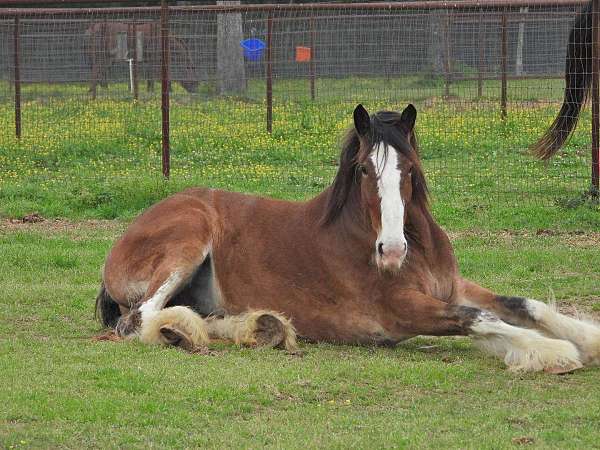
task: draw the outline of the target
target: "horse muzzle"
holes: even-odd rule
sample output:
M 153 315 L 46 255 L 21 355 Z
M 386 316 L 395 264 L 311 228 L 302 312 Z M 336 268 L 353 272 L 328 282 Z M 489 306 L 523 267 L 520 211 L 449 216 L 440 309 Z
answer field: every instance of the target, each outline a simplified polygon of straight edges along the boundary
M 408 250 L 407 244 L 402 242 L 390 244 L 385 244 L 378 241 L 377 245 L 376 262 L 379 269 L 384 271 L 395 272 L 399 271 L 406 257 Z

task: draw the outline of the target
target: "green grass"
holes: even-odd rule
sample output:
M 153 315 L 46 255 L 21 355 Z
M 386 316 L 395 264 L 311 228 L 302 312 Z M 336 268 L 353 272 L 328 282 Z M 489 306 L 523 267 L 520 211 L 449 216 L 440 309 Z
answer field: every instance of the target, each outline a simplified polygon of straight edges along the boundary
M 91 341 L 101 329 L 91 316 L 101 268 L 108 249 L 132 217 L 157 200 L 189 185 L 207 185 L 292 199 L 308 198 L 326 187 L 335 172 L 339 137 L 350 123 L 353 105 L 363 101 L 369 109 L 400 108 L 410 101 L 417 104 L 422 157 L 434 199 L 434 215 L 452 234 L 463 274 L 500 293 L 556 300 L 593 313 L 600 311 L 599 240 L 600 208 L 583 195 L 588 186 L 589 114 L 587 110 L 571 143 L 547 167 L 533 160 L 524 152 L 553 118 L 563 85 L 555 80 L 511 82 L 509 120 L 501 121 L 498 112 L 498 82 L 486 82 L 483 99 L 475 102 L 476 84 L 464 81 L 453 85 L 450 99 L 443 99 L 440 81 L 406 78 L 395 80 L 319 80 L 317 103 L 309 102 L 306 83 L 275 80 L 274 133 L 264 132 L 264 83 L 252 82 L 246 99 L 219 99 L 208 86 L 193 100 L 176 87 L 172 110 L 172 178 L 165 182 L 160 176 L 160 112 L 156 95 L 133 104 L 121 85 L 90 102 L 84 86 L 24 86 L 24 136 L 19 143 L 8 133 L 0 133 L 0 217 L 19 217 L 32 212 L 74 220 L 19 227 L 0 221 L 0 448 L 110 447 L 375 448 L 506 448 L 531 439 L 536 447 L 577 448 L 597 446 L 597 424 L 600 419 L 598 370 L 588 369 L 560 377 L 541 374 L 516 375 L 506 372 L 500 362 L 477 351 L 467 339 L 417 338 L 391 349 L 304 344 L 305 357 L 219 345 L 212 356 L 191 355 L 172 349 L 147 347 L 136 342 L 116 343 Z M 0 129 L 12 130 L 13 111 L 9 97 L 0 98 Z M 118 220 L 88 222 L 95 218 Z
M 0 330 L 0 448 L 78 447 L 174 447 L 371 448 L 394 447 L 433 448 L 503 448 L 513 446 L 513 439 L 528 437 L 539 447 L 581 448 L 595 446 L 600 413 L 598 371 L 592 368 L 561 377 L 538 374 L 515 375 L 504 370 L 502 363 L 477 351 L 467 339 L 418 338 L 389 349 L 323 345 L 303 345 L 305 356 L 301 358 L 273 350 L 250 350 L 220 344 L 214 356 L 189 355 L 178 350 L 144 346 L 138 343 L 93 342 L 90 338 L 101 330 L 92 317 L 100 267 L 107 250 L 124 226 L 118 222 L 98 226 L 78 225 L 67 231 L 53 231 L 49 224 L 1 230 L 0 245 L 0 315 L 3 321 Z M 464 274 L 502 293 L 547 298 L 550 288 L 556 298 L 588 310 L 598 303 L 600 254 L 596 243 L 577 235 L 555 236 L 461 231 L 454 240 Z

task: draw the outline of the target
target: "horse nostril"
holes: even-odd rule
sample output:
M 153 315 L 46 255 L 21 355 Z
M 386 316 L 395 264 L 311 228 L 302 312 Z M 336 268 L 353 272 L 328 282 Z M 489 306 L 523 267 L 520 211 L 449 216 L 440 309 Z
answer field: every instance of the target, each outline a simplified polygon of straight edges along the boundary
M 383 243 L 379 243 L 377 248 L 378 250 L 379 255 L 382 256 L 383 256 L 384 252 L 383 251 Z

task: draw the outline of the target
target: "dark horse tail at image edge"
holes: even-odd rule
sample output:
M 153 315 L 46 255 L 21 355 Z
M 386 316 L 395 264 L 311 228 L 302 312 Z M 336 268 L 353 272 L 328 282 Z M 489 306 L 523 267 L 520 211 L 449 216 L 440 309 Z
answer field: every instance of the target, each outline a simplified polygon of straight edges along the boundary
M 581 110 L 588 98 L 592 81 L 592 6 L 591 1 L 578 15 L 569 35 L 565 68 L 565 89 L 563 103 L 556 118 L 544 134 L 530 149 L 534 155 L 543 160 L 548 160 L 565 144 L 576 127 L 579 119 Z

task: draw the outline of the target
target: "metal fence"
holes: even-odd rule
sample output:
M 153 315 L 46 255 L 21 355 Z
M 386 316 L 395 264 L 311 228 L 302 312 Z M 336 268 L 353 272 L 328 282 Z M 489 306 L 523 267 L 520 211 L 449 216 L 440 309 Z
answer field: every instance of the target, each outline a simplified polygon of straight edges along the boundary
M 298 147 L 292 142 L 299 134 L 325 131 L 338 135 L 350 121 L 352 108 L 358 101 L 372 108 L 398 108 L 411 101 L 423 113 L 419 129 L 425 166 L 432 179 L 433 195 L 448 203 L 458 195 L 491 204 L 498 201 L 555 205 L 567 203 L 590 187 L 591 119 L 586 111 L 571 144 L 558 157 L 545 165 L 533 159 L 525 150 L 551 122 L 562 101 L 566 45 L 575 14 L 586 2 L 578 0 L 514 0 L 441 2 L 435 1 L 345 4 L 168 6 L 116 8 L 22 8 L 24 1 L 3 0 L 15 7 L 0 9 L 0 125 L 8 136 L 1 142 L 33 158 L 44 158 L 40 138 L 62 132 L 71 146 L 80 141 L 82 153 L 90 139 L 107 141 L 99 147 L 147 148 L 162 165 L 162 173 L 168 177 L 170 160 L 179 177 L 212 159 L 215 135 L 233 134 L 243 141 L 245 125 L 249 136 L 266 135 L 270 142 L 241 151 L 232 164 L 257 163 L 261 152 Z M 263 153 L 273 179 L 290 185 L 301 197 L 324 186 L 335 169 L 336 148 L 325 148 L 284 156 Z M 298 178 L 280 178 L 279 172 L 292 172 L 305 165 Z M 309 172 L 317 172 L 318 180 L 304 193 Z M 91 110 L 89 128 L 80 124 Z

